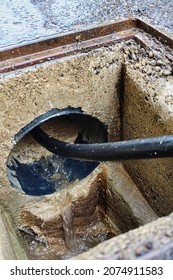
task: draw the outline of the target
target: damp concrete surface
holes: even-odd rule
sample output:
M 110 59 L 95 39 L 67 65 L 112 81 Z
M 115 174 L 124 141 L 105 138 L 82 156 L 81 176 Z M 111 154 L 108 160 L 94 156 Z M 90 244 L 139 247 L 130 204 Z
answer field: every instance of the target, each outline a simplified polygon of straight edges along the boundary
M 173 19 L 173 1 L 168 1 L 164 0 L 160 1 L 147 0 L 143 1 L 135 0 L 97 0 L 99 1 L 91 0 L 60 0 L 62 1 L 54 0 L 5 0 L 1 2 L 0 13 L 0 49 L 10 45 L 22 44 L 37 39 L 43 39 L 46 37 L 52 36 L 70 31 L 79 31 L 88 27 L 89 26 L 109 21 L 132 16 L 139 17 L 145 20 L 149 20 L 149 22 L 164 29 L 172 32 L 173 28 L 172 17 Z

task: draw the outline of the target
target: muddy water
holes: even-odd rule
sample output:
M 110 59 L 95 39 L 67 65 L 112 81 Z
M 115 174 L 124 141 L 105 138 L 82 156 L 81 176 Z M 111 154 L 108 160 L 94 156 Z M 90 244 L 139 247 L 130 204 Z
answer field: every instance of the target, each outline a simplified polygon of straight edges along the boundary
M 82 236 L 76 236 L 75 239 L 70 240 L 66 241 L 69 244 L 67 246 L 71 247 L 71 249 L 67 248 L 65 243 L 61 240 L 60 240 L 58 244 L 52 246 L 48 246 L 48 245 L 37 241 L 34 236 L 28 234 L 23 232 L 21 233 L 23 237 L 23 241 L 27 256 L 28 259 L 45 260 L 49 259 L 49 260 L 53 259 L 62 260 L 69 259 L 77 255 L 87 251 L 92 248 L 101 243 L 113 237 L 115 235 L 111 232 L 107 232 L 105 229 L 105 232 L 100 232 L 100 227 L 104 228 L 104 226 L 102 222 L 98 222 L 97 224 L 89 225 L 86 229 L 86 233 Z M 66 229 L 66 234 L 68 233 L 68 237 L 65 238 L 69 238 L 72 235 L 74 239 L 74 232 L 68 229 L 68 226 Z M 89 233 L 88 232 L 88 231 L 92 231 L 92 233 L 93 233 L 93 227 L 96 232 L 94 234 Z
M 23 237 L 24 246 L 26 250 L 26 253 L 29 259 L 69 259 L 81 253 L 85 252 L 94 247 L 100 243 L 113 237 L 116 234 L 110 225 L 104 219 L 100 217 L 95 221 L 91 222 L 84 226 L 78 226 L 75 222 L 75 215 L 70 192 L 64 191 L 61 198 L 63 203 L 62 204 L 62 209 L 61 214 L 63 233 L 61 237 L 60 236 L 55 239 L 50 237 L 47 241 L 43 240 L 35 235 L 34 235 L 32 231 L 28 232 L 22 230 L 21 233 Z
M 63 225 L 65 240 L 65 244 L 67 248 L 68 249 L 75 253 L 77 250 L 77 242 L 75 233 L 74 228 L 74 214 L 71 206 L 67 206 L 63 209 L 62 214 Z
M 0 35 L 0 47 L 16 44 L 22 44 L 37 39 L 42 39 L 48 36 L 53 36 L 57 34 L 71 30 L 75 31 L 84 28 L 91 24 L 95 24 L 132 15 L 149 18 L 151 22 L 172 31 L 173 27 L 172 21 L 173 15 L 173 2 L 164 0 L 160 1 L 147 0 L 143 1 L 135 0 L 101 0 L 97 1 L 93 0 L 44 0 L 6 0 L 1 1 L 0 10 L 0 24 L 1 28 Z

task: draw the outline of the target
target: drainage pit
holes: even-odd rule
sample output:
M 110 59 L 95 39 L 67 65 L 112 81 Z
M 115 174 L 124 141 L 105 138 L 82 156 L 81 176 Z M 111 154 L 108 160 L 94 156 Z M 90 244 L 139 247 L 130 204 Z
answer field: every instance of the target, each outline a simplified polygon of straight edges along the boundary
M 160 159 L 100 163 L 84 178 L 65 183 L 60 191 L 58 186 L 54 187 L 47 193 L 33 193 L 33 187 L 30 194 L 25 192 L 16 181 L 19 177 L 16 160 L 28 167 L 32 166 L 33 162 L 47 169 L 48 163 L 47 158 L 56 161 L 53 155 L 36 143 L 30 135 L 21 129 L 28 124 L 33 125 L 34 120 L 48 112 L 52 112 L 50 108 L 80 108 L 80 113 L 84 112 L 100 121 L 107 129 L 109 141 L 166 135 L 172 134 L 172 55 L 171 40 L 146 24 L 135 20 L 129 24 L 134 28 L 118 34 L 105 34 L 106 26 L 99 32 L 102 43 L 98 46 L 98 41 L 89 48 L 90 39 L 85 49 L 84 42 L 77 42 L 76 53 L 71 52 L 66 45 L 66 58 L 58 59 L 58 55 L 49 62 L 37 61 L 38 65 L 8 73 L 10 65 L 1 79 L 1 92 L 4 111 L 1 112 L 3 142 L 0 150 L 4 151 L 0 158 L 2 167 L 1 194 L 1 203 L 9 212 L 14 224 L 23 236 L 24 247 L 30 259 L 42 258 L 65 259 L 77 255 L 75 259 L 105 259 L 172 258 L 172 230 L 173 226 L 172 217 L 173 208 L 172 175 L 172 159 Z M 72 142 L 81 140 L 77 132 L 71 132 L 71 125 L 66 118 L 62 116 L 43 121 L 42 128 L 50 134 L 52 126 L 55 138 Z M 8 166 L 8 178 L 15 187 L 11 188 L 5 174 L 6 162 Z M 24 107 L 28 113 L 20 116 L 15 112 Z M 65 123 L 61 130 L 59 123 L 60 118 Z M 48 179 L 57 176 L 51 173 Z M 16 69 L 20 67 L 21 63 L 16 64 Z M 106 45 L 102 46 L 105 39 Z M 15 140 L 15 146 L 11 140 Z

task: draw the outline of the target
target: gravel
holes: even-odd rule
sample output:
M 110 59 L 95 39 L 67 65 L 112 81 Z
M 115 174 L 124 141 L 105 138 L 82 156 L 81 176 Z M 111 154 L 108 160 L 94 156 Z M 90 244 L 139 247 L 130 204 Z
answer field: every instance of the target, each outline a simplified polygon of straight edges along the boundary
M 133 40 L 130 41 L 125 43 L 124 47 L 123 48 L 123 55 L 125 60 L 125 64 L 128 64 L 129 67 L 133 69 L 138 69 L 148 77 L 154 79 L 159 77 L 163 77 L 172 75 L 173 68 L 172 65 L 172 61 L 173 60 L 168 57 L 168 53 L 166 50 L 163 55 L 163 51 L 160 44 L 160 49 L 152 51 L 148 48 L 145 50 Z

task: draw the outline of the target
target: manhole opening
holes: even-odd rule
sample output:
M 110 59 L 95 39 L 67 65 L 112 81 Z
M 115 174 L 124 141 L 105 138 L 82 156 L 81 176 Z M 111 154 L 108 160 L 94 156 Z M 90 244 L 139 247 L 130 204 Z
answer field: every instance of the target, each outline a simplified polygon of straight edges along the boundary
M 94 162 L 67 158 L 56 155 L 46 151 L 37 144 L 30 134 L 32 130 L 32 125 L 28 125 L 19 132 L 20 139 L 10 153 L 7 163 L 7 175 L 12 187 L 16 188 L 29 195 L 34 195 L 38 196 L 43 195 L 47 195 L 59 191 L 69 184 L 74 182 L 77 180 L 81 180 L 87 176 L 98 166 L 99 162 Z M 57 110 L 53 110 L 52 117 L 50 113 L 48 120 L 45 120 L 47 113 L 33 121 L 34 125 L 41 123 L 40 126 L 50 135 L 60 140 L 66 141 L 70 143 L 92 143 L 107 142 L 107 134 L 106 127 L 97 119 L 84 113 L 79 109 L 69 109 Z

